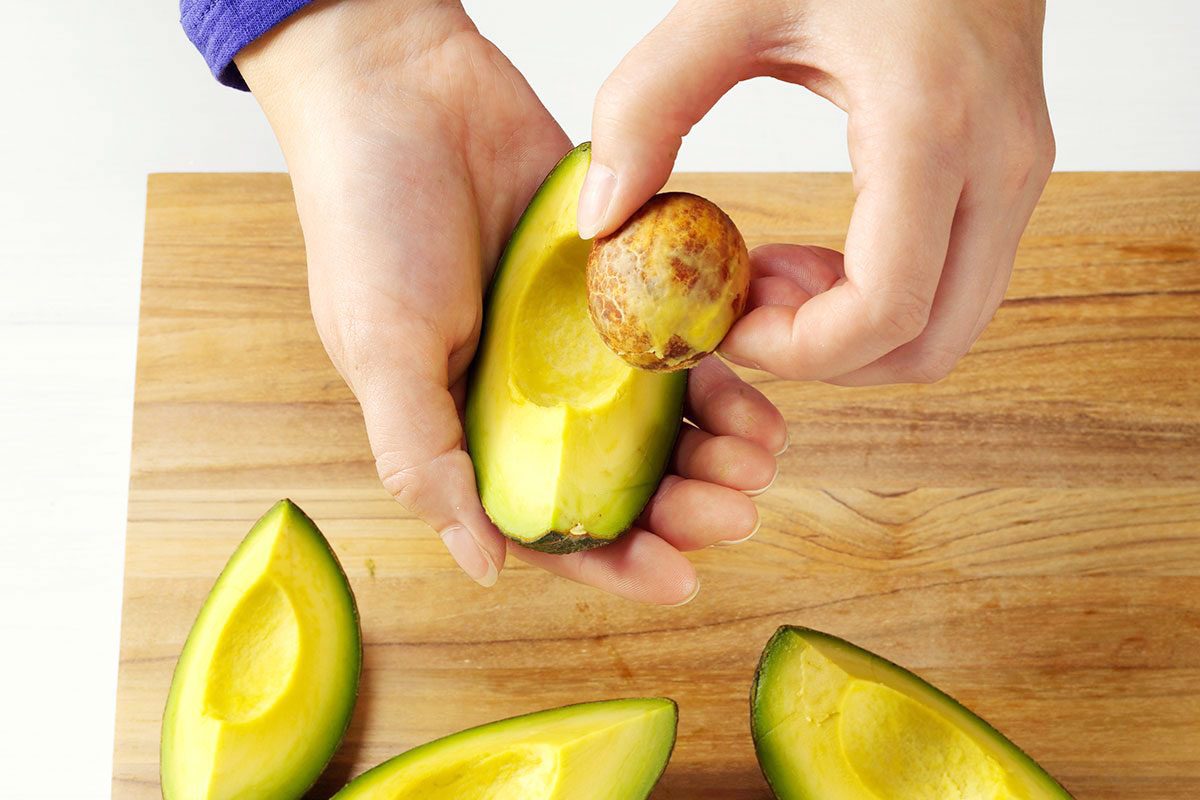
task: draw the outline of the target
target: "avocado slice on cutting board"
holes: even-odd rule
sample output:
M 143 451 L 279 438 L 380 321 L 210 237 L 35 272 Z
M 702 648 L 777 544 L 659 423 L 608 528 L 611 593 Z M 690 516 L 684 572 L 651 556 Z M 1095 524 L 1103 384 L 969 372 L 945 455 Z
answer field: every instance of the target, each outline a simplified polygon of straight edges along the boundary
M 346 578 L 330 546 L 315 524 L 294 504 L 285 499 L 272 507 L 253 527 L 222 571 L 193 625 L 176 666 L 163 718 L 161 748 L 161 781 L 164 800 L 223 800 L 227 798 L 300 798 L 331 758 L 347 727 L 357 694 L 361 660 L 361 635 L 355 602 Z
M 540 551 L 568 553 L 612 542 L 632 524 L 658 485 L 666 467 L 681 419 L 687 372 L 653 373 L 633 368 L 607 348 L 589 317 L 585 273 L 591 242 L 580 239 L 575 225 L 578 195 L 590 161 L 590 146 L 584 143 L 567 154 L 544 181 L 516 227 L 497 267 L 486 304 L 481 340 L 473 368 L 466 409 L 466 434 L 483 505 L 496 526 L 510 538 Z
M 984 800 L 1070 800 L 1070 794 L 1031 758 L 990 725 L 944 693 L 907 670 L 835 636 L 800 627 L 782 627 L 773 635 L 762 654 L 751 695 L 753 736 L 760 766 L 779 800 Z
M 420 746 L 383 763 L 361 775 L 336 794 L 334 800 L 597 800 L 642 800 L 648 796 L 668 763 L 676 735 L 677 710 L 673 701 L 661 698 L 592 702 L 538 712 L 472 728 Z

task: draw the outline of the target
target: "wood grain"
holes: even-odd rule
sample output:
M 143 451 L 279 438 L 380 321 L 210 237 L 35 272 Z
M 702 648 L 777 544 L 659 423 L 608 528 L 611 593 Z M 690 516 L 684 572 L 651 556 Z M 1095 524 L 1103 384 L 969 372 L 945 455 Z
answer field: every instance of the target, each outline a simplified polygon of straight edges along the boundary
M 696 602 L 679 609 L 642 608 L 513 564 L 493 590 L 479 589 L 458 573 L 438 541 L 379 489 L 356 403 L 323 354 L 308 315 L 303 247 L 285 175 L 157 175 L 149 182 L 113 790 L 117 798 L 156 798 L 158 726 L 175 658 L 211 582 L 253 520 L 280 496 L 290 496 L 321 524 L 342 558 L 359 600 L 366 644 L 362 693 L 347 741 L 312 796 L 324 797 L 367 766 L 432 737 L 503 716 L 586 699 L 646 694 L 667 694 L 681 703 L 680 744 L 655 798 L 767 798 L 747 732 L 747 692 L 758 650 L 779 623 L 805 624 L 847 637 L 920 672 L 984 715 L 1058 775 L 1080 800 L 1181 800 L 1200 796 L 1200 272 L 1200 174 L 1072 174 L 1054 176 L 1022 244 L 1008 297 L 992 326 L 952 376 L 939 384 L 850 390 L 750 376 L 788 416 L 792 439 L 777 486 L 759 499 L 764 526 L 752 542 L 695 554 L 704 588 Z M 671 187 L 707 195 L 728 210 L 752 244 L 780 240 L 839 246 L 853 196 L 844 175 L 684 175 Z

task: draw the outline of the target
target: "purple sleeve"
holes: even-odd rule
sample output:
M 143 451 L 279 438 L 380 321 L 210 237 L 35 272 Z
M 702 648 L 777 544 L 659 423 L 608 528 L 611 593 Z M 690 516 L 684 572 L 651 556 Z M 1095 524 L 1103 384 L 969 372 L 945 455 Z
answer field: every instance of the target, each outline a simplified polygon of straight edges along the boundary
M 243 90 L 249 89 L 232 59 L 243 48 L 293 13 L 307 4 L 311 0 L 180 0 L 181 23 L 189 38 L 205 58 L 214 76 L 223 84 Z

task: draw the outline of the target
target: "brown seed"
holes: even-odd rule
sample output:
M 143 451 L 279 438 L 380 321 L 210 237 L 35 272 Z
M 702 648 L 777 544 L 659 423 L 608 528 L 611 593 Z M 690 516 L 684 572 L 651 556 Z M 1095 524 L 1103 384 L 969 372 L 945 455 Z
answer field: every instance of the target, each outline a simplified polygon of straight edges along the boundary
M 590 315 L 603 340 L 617 354 L 634 366 L 657 372 L 689 368 L 715 349 L 744 309 L 750 278 L 749 256 L 743 238 L 731 220 L 720 208 L 706 199 L 686 193 L 664 193 L 651 198 L 617 232 L 594 241 L 587 265 L 587 287 Z

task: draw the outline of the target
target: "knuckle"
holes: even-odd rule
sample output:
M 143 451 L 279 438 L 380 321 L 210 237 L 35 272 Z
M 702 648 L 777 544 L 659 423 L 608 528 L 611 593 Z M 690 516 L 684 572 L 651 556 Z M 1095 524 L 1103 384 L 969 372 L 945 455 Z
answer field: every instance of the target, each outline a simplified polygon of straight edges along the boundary
M 369 320 L 354 311 L 359 304 L 354 299 L 336 295 L 311 304 L 311 308 L 315 327 L 322 345 L 340 373 L 349 381 L 369 368 L 374 361 L 378 352 L 379 332 Z
M 868 321 L 877 338 L 884 343 L 895 346 L 911 341 L 921 334 L 928 323 L 932 307 L 932 299 L 910 288 L 904 287 L 896 287 L 884 294 L 869 310 Z
M 597 93 L 593 106 L 593 124 L 597 127 L 614 129 L 621 133 L 625 133 L 631 124 L 628 119 L 630 106 L 645 95 L 644 85 L 628 71 L 619 68 L 605 79 Z
M 984 329 L 993 322 L 998 312 L 1003 300 L 1003 296 L 999 296 L 992 300 L 989 300 L 988 306 L 976 324 L 977 333 L 972 336 L 972 346 Z
M 689 390 L 702 400 L 703 404 L 721 408 L 727 403 L 738 402 L 744 397 L 749 397 L 754 390 L 736 374 L 718 361 L 704 361 L 701 366 L 693 369 L 689 374 Z
M 418 513 L 418 501 L 422 494 L 421 487 L 422 483 L 419 470 L 404 464 L 394 454 L 382 454 L 376 460 L 376 467 L 379 478 L 386 491 L 403 507 L 413 513 Z
M 462 488 L 462 475 L 472 475 L 470 457 L 455 443 L 437 455 L 429 457 L 424 454 L 399 450 L 380 453 L 375 460 L 377 473 L 381 483 L 391 496 L 410 513 L 436 526 L 438 518 L 445 517 L 449 505 L 459 508 L 450 498 L 457 496 Z
M 1029 137 L 1023 136 L 1011 142 L 1005 148 L 1002 185 L 1006 191 L 1012 193 L 1021 191 L 1033 181 L 1037 171 L 1038 161 L 1038 153 L 1036 143 Z
M 734 431 L 741 436 L 748 436 L 760 422 L 757 406 L 758 391 L 749 385 L 739 380 L 731 380 L 720 387 L 711 398 L 712 406 L 721 410 L 725 417 L 725 422 L 729 430 Z
M 361 378 L 376 373 L 382 354 L 380 348 L 380 343 L 388 340 L 381 337 L 375 326 L 351 313 L 339 319 L 335 334 L 337 343 L 339 368 L 352 386 Z
M 921 169 L 958 174 L 966 168 L 972 129 L 972 114 L 966 101 L 943 99 L 917 102 L 913 107 L 886 113 L 880 118 L 851 119 L 850 135 L 852 142 L 866 146 L 862 151 L 870 155 L 855 164 L 856 175 L 861 168 L 894 169 L 897 163 L 919 165 Z M 893 149 L 897 143 L 903 143 L 903 151 Z
M 331 357 L 337 357 L 343 349 L 342 322 L 337 303 L 333 299 L 323 296 L 318 296 L 315 290 L 310 290 L 310 309 L 317 334 L 325 349 Z
M 1047 178 L 1051 172 L 1056 160 L 1057 152 L 1057 147 L 1055 138 L 1052 130 L 1047 123 L 1044 133 L 1039 137 L 1039 163 L 1043 176 Z
M 929 384 L 937 382 L 949 376 L 960 359 L 957 353 L 945 352 L 927 353 L 910 364 L 903 373 L 909 382 Z
M 1048 124 L 1042 125 L 1029 124 L 1020 126 L 1006 137 L 1006 143 L 1003 161 L 1003 187 L 1012 192 L 1020 191 L 1034 184 L 1041 187 L 1048 178 L 1055 159 L 1055 147 L 1054 138 Z
M 423 358 L 443 347 L 445 338 L 438 330 L 436 324 L 416 315 L 408 316 L 402 325 L 381 317 L 377 310 L 361 311 L 362 301 L 350 300 L 338 304 L 333 312 L 314 316 L 319 337 L 336 368 L 353 390 L 357 392 L 361 385 L 381 375 L 387 375 L 408 359 Z M 481 324 L 475 319 L 473 331 Z

